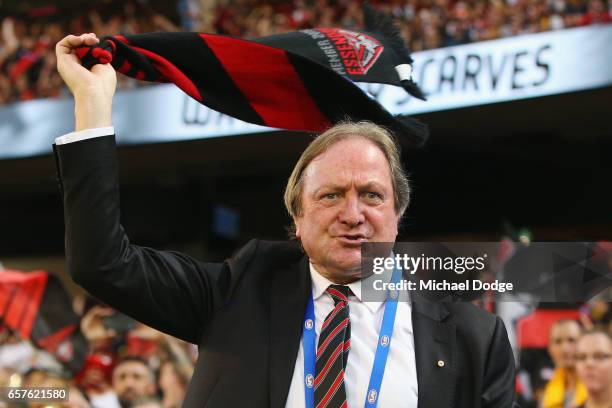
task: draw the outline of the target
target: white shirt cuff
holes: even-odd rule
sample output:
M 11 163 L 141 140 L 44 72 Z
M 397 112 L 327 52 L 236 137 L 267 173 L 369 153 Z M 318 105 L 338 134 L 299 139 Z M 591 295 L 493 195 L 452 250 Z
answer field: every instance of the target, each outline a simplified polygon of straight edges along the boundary
M 115 133 L 113 125 L 108 127 L 103 127 L 86 129 L 79 131 L 72 132 L 59 137 L 55 139 L 55 144 L 59 145 L 71 143 L 102 136 L 114 135 Z

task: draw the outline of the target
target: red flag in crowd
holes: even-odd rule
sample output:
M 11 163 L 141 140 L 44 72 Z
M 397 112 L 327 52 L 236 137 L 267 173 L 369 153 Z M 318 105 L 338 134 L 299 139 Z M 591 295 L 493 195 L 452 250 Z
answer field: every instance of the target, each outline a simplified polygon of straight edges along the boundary
M 0 324 L 19 334 L 21 338 L 31 340 L 34 345 L 51 353 L 74 374 L 82 367 L 87 350 L 87 341 L 80 331 L 79 326 L 80 317 L 72 310 L 71 299 L 58 278 L 44 271 L 37 271 L 26 273 L 17 271 L 5 270 L 0 273 Z

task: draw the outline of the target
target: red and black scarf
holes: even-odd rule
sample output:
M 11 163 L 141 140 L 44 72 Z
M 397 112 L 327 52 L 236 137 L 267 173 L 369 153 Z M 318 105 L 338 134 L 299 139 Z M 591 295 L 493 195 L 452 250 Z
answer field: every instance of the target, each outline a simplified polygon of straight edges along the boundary
M 250 123 L 283 129 L 319 132 L 342 120 L 368 120 L 386 127 L 418 146 L 423 144 L 427 137 L 427 127 L 411 117 L 395 117 L 353 83 L 364 82 L 396 85 L 403 88 L 414 97 L 425 98 L 411 77 L 412 60 L 390 17 L 375 12 L 365 6 L 365 31 L 354 31 L 335 28 L 319 28 L 286 33 L 249 40 L 220 35 L 193 33 L 151 33 L 125 36 L 119 35 L 104 37 L 97 46 L 79 48 L 77 53 L 87 69 L 98 63 L 111 63 L 116 70 L 128 76 L 147 81 L 173 83 L 193 98 L 212 109 Z

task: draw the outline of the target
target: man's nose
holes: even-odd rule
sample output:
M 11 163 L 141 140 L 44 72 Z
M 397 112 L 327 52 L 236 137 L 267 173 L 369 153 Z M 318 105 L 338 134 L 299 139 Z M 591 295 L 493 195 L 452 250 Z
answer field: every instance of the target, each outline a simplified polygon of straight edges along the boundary
M 128 389 L 135 389 L 137 381 L 136 380 L 132 378 L 129 378 L 125 380 L 124 384 L 127 390 Z
M 359 225 L 364 222 L 365 218 L 363 212 L 362 203 L 360 202 L 358 194 L 354 193 L 346 194 L 344 202 L 339 214 L 339 221 L 350 226 L 355 226 Z

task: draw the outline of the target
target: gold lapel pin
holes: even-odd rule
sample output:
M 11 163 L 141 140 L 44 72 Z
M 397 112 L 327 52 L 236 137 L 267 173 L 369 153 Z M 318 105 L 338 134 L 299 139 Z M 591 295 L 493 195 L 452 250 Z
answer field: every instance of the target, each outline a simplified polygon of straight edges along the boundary
M 438 360 L 437 362 L 437 366 L 441 368 L 445 366 L 445 362 L 442 360 Z

